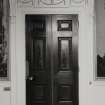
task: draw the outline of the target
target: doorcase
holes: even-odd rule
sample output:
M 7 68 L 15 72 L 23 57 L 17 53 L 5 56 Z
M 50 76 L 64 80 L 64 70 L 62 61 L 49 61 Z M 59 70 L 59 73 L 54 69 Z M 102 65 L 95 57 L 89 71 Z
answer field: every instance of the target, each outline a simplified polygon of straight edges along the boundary
M 26 15 L 25 21 L 26 25 L 26 104 L 29 105 L 78 105 L 78 19 L 77 15 Z

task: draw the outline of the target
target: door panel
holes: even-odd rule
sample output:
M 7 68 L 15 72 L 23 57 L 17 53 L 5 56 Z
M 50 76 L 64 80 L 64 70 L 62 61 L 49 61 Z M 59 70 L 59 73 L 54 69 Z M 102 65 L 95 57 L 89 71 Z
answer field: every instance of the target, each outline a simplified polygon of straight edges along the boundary
M 53 93 L 53 99 L 54 105 L 78 105 L 78 98 L 77 100 L 78 94 L 77 89 L 75 84 L 78 83 L 78 75 L 74 76 L 74 74 L 78 74 L 78 71 L 75 71 L 73 68 L 73 53 L 76 53 L 72 51 L 73 47 L 73 42 L 74 35 L 73 28 L 75 28 L 74 23 L 73 17 L 69 15 L 54 15 L 52 19 L 53 23 L 52 21 L 53 43 L 53 73 L 54 77 L 53 84 L 54 82 Z
M 46 37 L 47 37 L 46 32 L 46 26 L 45 28 L 46 21 L 46 17 L 44 16 L 26 16 L 27 26 L 29 26 L 27 30 L 29 30 L 27 33 L 27 35 L 26 37 L 28 42 L 27 44 L 29 45 L 26 45 L 28 50 L 26 56 L 27 54 L 27 60 L 29 63 L 29 69 L 27 77 L 27 105 L 49 105 L 50 95 L 50 90 L 49 85 L 50 87 L 49 70 L 47 64 L 47 57 L 45 56 L 49 56 L 47 54 L 47 50 Z M 30 30 L 29 29 L 30 27 Z
M 27 15 L 26 18 L 26 59 L 28 63 L 29 66 L 26 67 L 28 67 L 26 76 L 27 80 L 26 79 L 27 95 L 27 105 L 78 105 L 78 64 L 77 53 L 78 55 L 77 48 L 77 26 L 77 21 L 76 16 L 68 15 Z

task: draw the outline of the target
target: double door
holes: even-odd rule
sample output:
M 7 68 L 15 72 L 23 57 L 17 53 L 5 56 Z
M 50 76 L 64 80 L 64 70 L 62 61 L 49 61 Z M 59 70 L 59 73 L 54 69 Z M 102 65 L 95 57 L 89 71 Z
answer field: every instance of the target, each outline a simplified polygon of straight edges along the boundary
M 26 15 L 26 101 L 27 105 L 78 105 L 78 55 L 78 33 L 77 16 L 75 15 Z

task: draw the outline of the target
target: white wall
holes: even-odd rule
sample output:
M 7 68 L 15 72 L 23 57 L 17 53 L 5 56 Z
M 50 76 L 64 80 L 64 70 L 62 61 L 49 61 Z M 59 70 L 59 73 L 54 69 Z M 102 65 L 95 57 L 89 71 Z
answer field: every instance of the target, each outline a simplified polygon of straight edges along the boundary
M 91 21 L 92 25 L 91 26 L 93 25 L 93 27 L 91 31 L 92 31 L 91 34 L 93 36 L 92 43 L 93 41 L 92 47 L 92 51 L 93 49 L 95 50 L 91 52 L 93 52 L 93 55 L 89 57 L 92 57 L 93 62 L 91 62 L 92 64 L 91 63 L 91 68 L 89 74 L 89 78 L 91 82 L 92 80 L 92 84 L 89 87 L 89 97 L 90 105 L 105 105 L 105 98 L 104 100 L 105 94 L 105 78 L 103 81 L 102 79 L 100 80 L 95 79 L 95 74 L 96 70 L 95 59 L 96 61 L 95 57 L 96 53 L 98 53 L 102 56 L 104 55 L 105 49 L 105 20 L 104 22 L 105 16 L 105 11 L 104 7 L 105 1 L 103 0 L 95 0 L 95 4 L 96 2 L 95 7 L 96 7 L 94 11 L 96 11 L 93 13 L 97 13 L 93 15 L 93 19 L 95 20 Z M 96 26 L 97 24 L 97 28 Z M 91 36 L 90 38 L 92 38 Z M 94 16 L 95 15 L 97 16 Z

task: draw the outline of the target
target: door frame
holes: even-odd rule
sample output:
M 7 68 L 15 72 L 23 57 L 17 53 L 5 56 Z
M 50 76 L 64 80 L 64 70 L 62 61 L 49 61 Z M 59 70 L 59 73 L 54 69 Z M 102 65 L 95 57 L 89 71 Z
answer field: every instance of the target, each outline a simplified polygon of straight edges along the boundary
M 59 12 L 59 8 L 56 14 L 54 13 L 56 12 L 51 9 L 49 10 L 44 9 L 46 10 L 44 10 L 37 8 L 35 12 L 34 10 L 34 12 L 29 10 L 28 12 L 26 9 L 26 11 L 17 10 L 16 15 L 16 74 L 17 72 L 16 77 L 17 75 L 16 80 L 16 87 L 17 85 L 16 92 L 16 97 L 17 105 L 26 105 L 26 76 L 25 78 L 26 70 L 26 65 L 25 58 L 26 54 L 24 53 L 26 53 L 25 48 L 25 17 L 27 14 L 40 15 L 40 14 L 45 15 L 50 15 L 50 14 L 58 15 L 60 14 Z M 72 11 L 70 12 L 68 8 L 66 11 L 62 9 L 60 9 L 60 11 L 64 11 L 62 13 L 62 15 L 68 14 L 66 15 L 77 15 L 78 17 L 78 22 L 81 21 L 82 21 L 82 17 L 79 15 L 82 15 L 82 12 L 80 11 Z M 80 97 L 80 89 L 79 80 L 80 82 L 79 77 L 79 72 L 78 73 L 78 89 L 79 87 L 78 92 L 78 100 L 80 100 L 79 95 Z M 79 39 L 79 35 L 80 33 L 79 28 L 78 29 L 78 37 Z M 78 50 L 77 59 L 79 56 L 79 49 Z M 79 43 L 78 42 L 78 47 L 79 47 Z M 79 27 L 79 25 L 77 22 L 78 26 Z M 79 63 L 79 60 L 78 58 L 78 62 Z M 78 71 L 80 70 L 78 68 Z M 76 38 L 75 40 L 77 40 Z M 79 65 L 79 64 L 78 65 L 79 68 Z
M 78 105 L 78 87 L 79 89 L 78 84 L 78 17 L 77 15 L 67 14 L 63 15 L 65 14 L 58 14 L 60 15 L 56 14 L 51 15 L 53 14 L 44 14 L 43 16 L 45 17 L 47 17 L 47 16 L 51 18 L 52 21 L 53 17 L 55 19 L 51 22 L 54 22 L 57 18 L 60 19 L 58 18 L 63 19 L 68 19 L 66 20 L 71 19 L 72 21 L 72 37 L 71 35 L 67 35 L 66 38 L 64 34 L 64 36 L 59 36 L 61 34 L 58 32 L 59 33 L 58 37 L 56 38 L 62 37 L 62 39 L 66 39 L 67 41 L 67 38 L 72 38 L 71 45 L 72 43 L 72 50 L 71 48 L 72 56 L 72 65 L 73 77 L 73 81 L 74 81 L 72 85 L 73 85 L 74 89 L 73 87 L 73 94 L 72 92 L 73 96 L 74 96 L 72 102 L 73 100 L 73 105 Z M 37 15 L 37 14 L 32 15 L 35 17 L 36 16 L 42 16 L 42 15 L 42 14 L 38 15 L 40 14 Z M 26 14 L 28 15 L 25 15 L 25 19 L 26 21 L 26 16 L 29 15 L 30 17 L 30 14 Z M 65 31 L 69 34 L 71 31 L 67 31 L 69 32 Z M 51 28 L 53 27 L 57 27 L 54 25 L 52 26 L 51 27 Z M 25 46 L 27 42 L 25 40 Z M 54 35 L 55 35 L 54 33 L 53 35 L 53 31 L 52 32 L 53 36 Z M 25 54 L 27 53 L 25 50 Z M 52 49 L 51 53 L 53 51 Z M 52 24 L 54 23 L 49 23 Z M 48 34 L 47 32 L 48 37 L 50 34 L 48 36 Z M 26 34 L 25 37 L 27 36 Z M 52 30 L 54 29 L 52 29 L 50 29 Z M 48 20 L 49 22 L 49 19 Z M 26 29 L 25 30 L 26 32 Z

